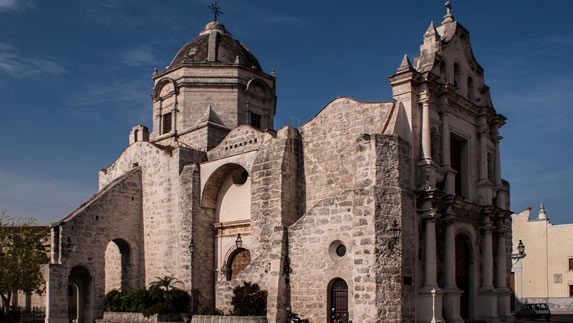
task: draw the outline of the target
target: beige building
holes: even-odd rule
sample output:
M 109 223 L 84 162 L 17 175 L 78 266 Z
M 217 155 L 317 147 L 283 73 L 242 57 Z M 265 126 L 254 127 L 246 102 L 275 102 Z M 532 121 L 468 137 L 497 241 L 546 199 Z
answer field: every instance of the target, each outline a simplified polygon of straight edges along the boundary
M 335 317 L 344 322 L 461 322 L 473 320 L 497 322 L 510 316 L 510 275 L 511 232 L 508 183 L 501 178 L 499 131 L 506 119 L 494 110 L 484 72 L 472 53 L 469 31 L 453 18 L 450 5 L 439 27 L 431 23 L 421 38 L 420 54 L 411 62 L 407 55 L 388 79 L 394 95 L 389 101 L 367 103 L 341 97 L 327 104 L 317 115 L 299 128 L 285 127 L 274 131 L 276 103 L 275 75 L 263 71 L 256 58 L 218 22 L 211 22 L 176 54 L 166 69 L 153 74 L 152 130 L 136 125 L 129 135 L 129 145 L 116 161 L 99 172 L 99 192 L 52 226 L 52 252 L 48 283 L 48 323 L 67 323 L 70 317 L 84 323 L 103 317 L 104 293 L 114 288 L 125 289 L 148 286 L 157 276 L 174 275 L 192 295 L 194 309 L 211 304 L 229 312 L 232 288 L 246 281 L 259 284 L 267 293 L 267 322 L 285 322 L 287 306 L 316 322 L 329 322 Z
M 524 303 L 547 302 L 553 311 L 562 311 L 573 312 L 573 224 L 552 225 L 542 203 L 537 215 L 530 208 L 512 216 L 513 246 L 516 247 L 521 240 L 525 246 L 526 257 L 520 260 L 514 260 L 512 274 L 514 281 L 514 292 L 518 306 Z

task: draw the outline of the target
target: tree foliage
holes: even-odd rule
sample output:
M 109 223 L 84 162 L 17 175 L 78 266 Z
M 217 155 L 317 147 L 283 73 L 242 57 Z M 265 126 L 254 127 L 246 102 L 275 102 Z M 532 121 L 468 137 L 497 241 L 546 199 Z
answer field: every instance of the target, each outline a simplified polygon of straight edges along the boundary
M 4 312 L 8 309 L 13 291 L 19 291 L 32 292 L 38 290 L 44 282 L 41 272 L 41 265 L 48 262 L 47 249 L 46 245 L 47 241 L 48 233 L 46 229 L 41 227 L 35 226 L 35 220 L 31 218 L 13 218 L 8 216 L 4 210 L 0 214 L 0 294 Z
M 267 292 L 260 289 L 259 285 L 255 283 L 244 282 L 244 285 L 235 287 L 233 291 L 232 304 L 234 306 L 232 315 L 241 316 L 262 316 L 266 315 L 267 299 Z

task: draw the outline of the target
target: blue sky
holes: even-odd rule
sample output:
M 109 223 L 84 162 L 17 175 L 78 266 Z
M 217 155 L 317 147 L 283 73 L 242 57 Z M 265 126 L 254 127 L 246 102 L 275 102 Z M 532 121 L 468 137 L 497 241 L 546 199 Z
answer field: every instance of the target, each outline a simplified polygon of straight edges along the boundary
M 183 44 L 195 37 L 211 19 L 208 0 L 152 0 L 0 0 L 0 139 L 0 210 L 6 209 L 11 216 L 33 216 L 42 224 L 56 221 L 97 191 L 97 171 L 111 164 L 128 144 L 128 133 L 134 124 L 151 125 L 151 73 L 155 67 L 164 68 Z M 556 224 L 573 222 L 573 214 L 568 206 L 573 180 L 573 149 L 570 142 L 573 137 L 573 81 L 570 54 L 573 50 L 573 24 L 570 17 L 573 4 L 570 0 L 559 0 L 548 2 L 507 0 L 452 1 L 454 17 L 470 31 L 474 53 L 483 67 L 496 110 L 509 119 L 502 129 L 502 176 L 511 182 L 512 210 L 519 212 L 531 204 L 536 212 L 540 202 L 544 202 L 550 218 Z M 432 20 L 439 24 L 445 12 L 443 1 L 416 0 L 404 1 L 306 1 L 218 0 L 223 13 L 220 21 L 255 54 L 266 72 L 276 68 L 278 93 L 276 127 L 302 124 L 335 97 L 347 96 L 364 101 L 385 101 L 392 98 L 386 77 L 393 73 L 406 52 L 412 59 L 417 55 L 423 34 Z

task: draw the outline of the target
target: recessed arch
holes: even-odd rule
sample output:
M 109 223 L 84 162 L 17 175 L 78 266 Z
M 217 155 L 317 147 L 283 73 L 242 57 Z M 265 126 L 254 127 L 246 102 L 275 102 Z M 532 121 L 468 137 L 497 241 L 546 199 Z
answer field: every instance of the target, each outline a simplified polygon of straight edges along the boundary
M 205 183 L 202 193 L 202 207 L 216 209 L 217 206 L 218 194 L 225 180 L 230 176 L 232 177 L 234 182 L 240 184 L 242 179 L 245 179 L 245 176 L 249 177 L 250 175 L 246 169 L 241 165 L 234 163 L 229 163 L 221 166 L 211 173 Z
M 91 288 L 92 278 L 89 270 L 85 267 L 80 265 L 72 268 L 68 277 L 68 318 L 76 322 L 84 322 L 85 320 L 84 314 L 89 311 L 88 307 L 91 302 L 91 295 L 92 293 Z
M 164 78 L 159 81 L 158 81 L 153 90 L 153 99 L 156 100 L 160 98 L 161 96 L 161 92 L 165 85 L 170 84 L 174 87 L 171 93 L 176 94 L 178 94 L 178 90 L 176 82 L 173 79 L 169 78 Z
M 132 256 L 130 244 L 125 239 L 117 238 L 110 241 L 107 245 L 105 253 L 105 291 L 106 293 L 114 289 L 122 290 L 126 290 L 130 288 L 129 280 L 131 267 L 131 256 Z

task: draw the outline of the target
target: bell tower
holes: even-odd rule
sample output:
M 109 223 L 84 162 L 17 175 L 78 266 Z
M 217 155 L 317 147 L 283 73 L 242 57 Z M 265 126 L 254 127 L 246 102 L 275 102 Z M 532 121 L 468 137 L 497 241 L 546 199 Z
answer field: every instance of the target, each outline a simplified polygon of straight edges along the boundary
M 161 72 L 155 71 L 153 77 L 154 87 L 152 95 L 153 103 L 153 129 L 150 135 L 150 141 L 164 145 L 172 145 L 179 141 L 196 149 L 206 150 L 216 146 L 230 130 L 241 125 L 248 125 L 261 129 L 272 129 L 276 106 L 275 76 L 264 73 L 257 59 L 243 44 L 233 38 L 221 23 L 214 21 L 207 24 L 197 37 L 182 47 L 165 70 Z

